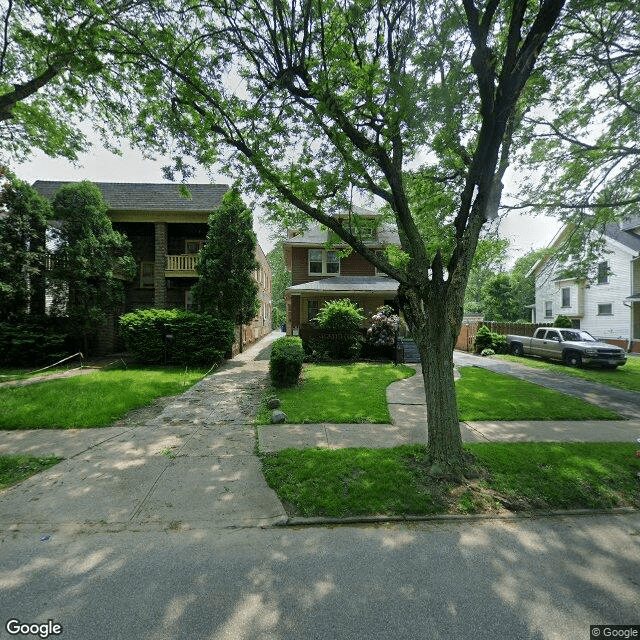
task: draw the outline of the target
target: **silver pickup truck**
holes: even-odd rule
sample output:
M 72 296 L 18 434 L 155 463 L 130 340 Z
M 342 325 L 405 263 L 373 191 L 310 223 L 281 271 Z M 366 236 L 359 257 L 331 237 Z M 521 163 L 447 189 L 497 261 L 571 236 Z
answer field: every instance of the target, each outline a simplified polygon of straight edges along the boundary
M 577 367 L 583 365 L 596 364 L 604 367 L 615 368 L 625 364 L 627 360 L 625 352 L 622 348 L 598 341 L 587 332 L 575 329 L 553 328 L 546 328 L 542 327 L 537 329 L 532 338 L 523 336 L 507 335 L 507 344 L 514 355 L 528 355 L 563 361 L 567 365 Z

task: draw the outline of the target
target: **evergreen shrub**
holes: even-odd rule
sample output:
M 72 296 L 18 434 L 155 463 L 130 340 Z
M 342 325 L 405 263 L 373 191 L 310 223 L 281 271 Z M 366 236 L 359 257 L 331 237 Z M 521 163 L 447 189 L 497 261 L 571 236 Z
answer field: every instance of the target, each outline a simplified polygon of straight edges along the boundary
M 156 364 L 161 363 L 173 363 L 183 365 L 209 365 L 222 360 L 231 349 L 234 338 L 234 327 L 233 322 L 208 315 L 180 310 L 144 309 L 123 315 L 120 319 L 121 333 L 127 349 L 143 362 Z
M 276 387 L 292 386 L 297 384 L 302 368 L 304 357 L 304 353 L 302 341 L 299 337 L 283 337 L 277 339 L 273 342 L 270 359 L 270 374 L 272 382 Z
M 498 333 L 492 332 L 488 326 L 482 325 L 478 330 L 475 338 L 474 347 L 476 353 L 481 354 L 486 349 L 490 349 L 499 354 L 507 353 L 507 349 L 506 336 Z

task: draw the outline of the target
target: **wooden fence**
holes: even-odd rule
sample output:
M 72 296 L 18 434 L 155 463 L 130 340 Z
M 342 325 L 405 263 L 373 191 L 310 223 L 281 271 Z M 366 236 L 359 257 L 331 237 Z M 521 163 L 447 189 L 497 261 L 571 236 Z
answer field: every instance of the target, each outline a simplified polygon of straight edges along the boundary
M 538 324 L 483 321 L 474 321 L 472 322 L 463 324 L 456 343 L 456 349 L 469 352 L 474 350 L 475 337 L 480 327 L 484 325 L 488 327 L 492 332 L 507 335 L 520 335 L 532 337 L 538 327 L 551 326 L 547 323 Z

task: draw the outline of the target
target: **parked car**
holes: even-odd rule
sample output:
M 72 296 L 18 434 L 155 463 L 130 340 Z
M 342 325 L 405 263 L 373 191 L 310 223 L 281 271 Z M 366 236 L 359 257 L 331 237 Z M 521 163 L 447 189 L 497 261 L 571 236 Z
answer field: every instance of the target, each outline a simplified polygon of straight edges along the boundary
M 507 344 L 512 354 L 520 356 L 527 355 L 563 361 L 567 365 L 575 367 L 594 364 L 610 368 L 614 368 L 624 365 L 628 359 L 623 348 L 597 341 L 592 335 L 585 331 L 574 329 L 552 328 L 541 327 L 537 329 L 533 337 L 507 335 Z

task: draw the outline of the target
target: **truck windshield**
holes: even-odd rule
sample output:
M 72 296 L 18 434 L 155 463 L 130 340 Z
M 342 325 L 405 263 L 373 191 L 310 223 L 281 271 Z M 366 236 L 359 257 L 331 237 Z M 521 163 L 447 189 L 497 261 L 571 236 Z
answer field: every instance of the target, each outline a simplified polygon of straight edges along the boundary
M 564 341 L 579 341 L 586 342 L 595 341 L 595 338 L 585 331 L 573 330 L 562 330 L 561 333 Z

